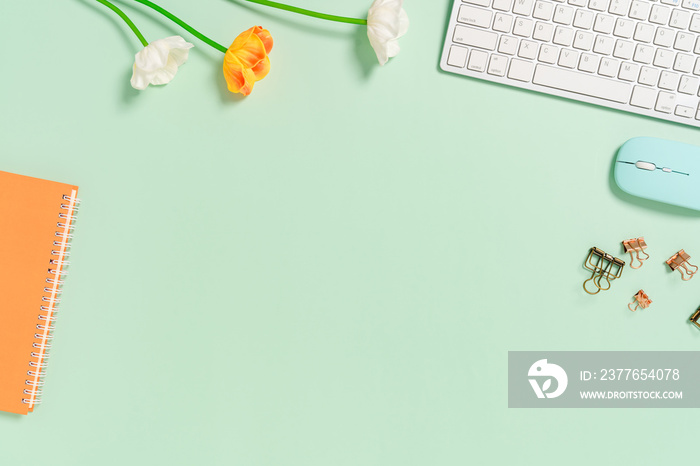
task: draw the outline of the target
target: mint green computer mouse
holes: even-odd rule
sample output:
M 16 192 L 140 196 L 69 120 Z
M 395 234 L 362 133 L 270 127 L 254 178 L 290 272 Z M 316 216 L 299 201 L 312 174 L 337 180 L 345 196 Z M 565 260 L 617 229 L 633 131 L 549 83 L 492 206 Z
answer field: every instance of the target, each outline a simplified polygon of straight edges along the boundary
M 622 145 L 617 154 L 614 165 L 614 179 L 618 186 L 624 191 L 632 195 L 668 204 L 700 210 L 700 147 L 688 144 L 651 137 L 638 137 L 629 140 Z

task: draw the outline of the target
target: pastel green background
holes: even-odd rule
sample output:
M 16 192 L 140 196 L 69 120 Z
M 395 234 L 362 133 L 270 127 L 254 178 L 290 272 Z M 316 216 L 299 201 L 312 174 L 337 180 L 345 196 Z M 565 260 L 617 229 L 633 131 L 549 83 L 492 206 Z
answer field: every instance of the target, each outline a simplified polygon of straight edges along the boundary
M 170 85 L 138 92 L 128 86 L 138 42 L 112 12 L 91 0 L 53 2 L 4 2 L 0 10 L 0 36 L 3 40 L 0 104 L 0 170 L 78 184 L 83 202 L 42 406 L 28 417 L 0 413 L 0 465 L 96 465 L 387 466 L 497 464 L 687 464 L 696 459 L 698 410 L 516 410 L 507 408 L 507 351 L 512 350 L 700 350 L 700 334 L 687 320 L 700 303 L 700 279 L 683 282 L 663 262 L 682 247 L 700 264 L 700 214 L 633 199 L 615 188 L 609 171 L 616 149 L 631 136 L 657 136 L 700 145 L 697 129 L 442 73 L 437 66 L 451 0 L 404 2 L 412 24 L 398 56 L 379 68 L 361 27 L 327 23 L 227 0 L 161 0 L 160 4 L 227 46 L 242 30 L 259 23 L 271 31 L 275 41 L 270 75 L 245 99 L 227 93 L 220 69 L 223 56 L 140 5 L 121 2 L 149 40 L 180 33 L 197 46 Z M 592 245 L 622 257 L 621 240 L 644 235 L 652 258 L 639 270 L 626 270 L 610 291 L 592 297 L 582 291 L 584 257 Z M 365 16 L 371 0 L 297 0 L 296 5 L 349 16 Z M 625 307 L 640 287 L 654 300 L 651 309 L 631 313 Z

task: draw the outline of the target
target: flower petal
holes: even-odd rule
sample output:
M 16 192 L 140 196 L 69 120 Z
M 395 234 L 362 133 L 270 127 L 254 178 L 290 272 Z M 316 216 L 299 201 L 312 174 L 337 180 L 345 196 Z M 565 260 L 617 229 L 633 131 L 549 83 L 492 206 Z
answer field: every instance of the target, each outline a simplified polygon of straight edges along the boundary
M 136 89 L 141 90 L 145 89 L 150 84 L 159 85 L 168 83 L 172 80 L 177 72 L 179 66 L 183 64 L 187 60 L 189 49 L 194 45 L 187 42 L 180 36 L 172 36 L 166 38 L 153 41 L 136 54 L 133 69 L 131 81 L 132 86 Z
M 169 47 L 169 56 L 175 60 L 178 67 L 185 63 L 188 57 L 189 49 L 195 46 L 194 45 L 185 41 L 182 37 L 178 36 L 171 36 L 161 40 Z
M 254 34 L 262 41 L 265 48 L 266 53 L 269 54 L 272 48 L 273 44 L 273 40 L 271 35 L 269 31 L 259 26 L 255 26 L 254 30 Z
M 246 95 L 250 94 L 256 81 L 263 79 L 268 73 L 270 69 L 270 61 L 267 54 L 271 50 L 273 43 L 270 32 L 259 26 L 254 26 L 239 34 L 227 50 L 224 57 L 223 70 L 229 91 Z
M 269 73 L 270 67 L 270 62 L 269 57 L 266 56 L 264 59 L 251 69 L 254 74 L 256 82 L 262 79 Z
M 132 76 L 130 82 L 133 88 L 138 90 L 142 90 L 146 89 L 149 84 L 146 73 L 141 69 L 134 64 L 133 67 L 133 71 Z
M 147 72 L 153 71 L 166 65 L 169 51 L 169 49 L 158 40 L 151 43 L 145 47 L 135 55 L 135 66 Z
M 229 91 L 235 93 L 240 93 L 247 96 L 252 91 L 256 78 L 252 70 L 243 66 L 243 64 L 234 57 L 225 57 L 223 68 L 224 75 Z
M 397 39 L 406 33 L 409 25 L 408 16 L 402 7 L 404 0 L 375 0 L 372 4 L 369 10 L 367 20 L 367 32 L 370 43 L 376 54 L 380 65 L 384 65 L 389 58 L 397 55 L 400 50 Z
M 234 41 L 227 51 L 225 55 L 233 54 L 240 60 L 244 67 L 251 68 L 255 66 L 267 55 L 265 46 L 260 38 L 254 34 L 254 26 L 240 34 Z
M 154 85 L 160 85 L 169 83 L 174 77 L 178 70 L 178 66 L 174 59 L 169 58 L 167 63 L 165 67 L 156 70 L 150 74 L 149 79 L 150 83 Z

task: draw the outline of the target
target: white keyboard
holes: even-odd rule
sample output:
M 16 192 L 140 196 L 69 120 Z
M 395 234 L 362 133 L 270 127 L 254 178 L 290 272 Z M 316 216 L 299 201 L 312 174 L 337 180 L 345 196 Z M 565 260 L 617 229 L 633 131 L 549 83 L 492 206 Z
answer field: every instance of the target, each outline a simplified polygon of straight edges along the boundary
M 446 71 L 587 102 L 700 127 L 700 0 L 455 0 L 441 60 L 441 68 Z

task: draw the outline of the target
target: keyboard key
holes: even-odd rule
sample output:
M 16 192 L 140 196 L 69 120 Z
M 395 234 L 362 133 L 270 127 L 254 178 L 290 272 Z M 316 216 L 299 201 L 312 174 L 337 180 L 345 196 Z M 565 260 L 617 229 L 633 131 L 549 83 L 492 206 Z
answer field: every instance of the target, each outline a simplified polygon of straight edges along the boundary
M 655 68 L 644 66 L 642 66 L 638 80 L 639 83 L 651 86 L 656 86 L 659 76 L 659 70 Z
M 635 49 L 634 56 L 633 60 L 637 62 L 648 64 L 651 64 L 654 54 L 654 48 L 650 46 L 646 46 L 644 45 L 638 44 Z
M 613 78 L 617 76 L 619 67 L 620 67 L 620 63 L 618 60 L 610 58 L 604 58 L 600 60 L 600 65 L 598 70 L 598 74 L 604 76 Z
M 505 76 L 506 69 L 508 64 L 508 58 L 504 56 L 500 55 L 493 54 L 490 58 L 487 73 L 498 76 Z
M 466 61 L 468 53 L 468 49 L 464 47 L 455 46 L 451 46 L 447 62 L 451 66 L 453 66 L 462 68 L 466 65 Z
M 488 7 L 490 3 L 490 0 L 463 0 L 464 2 L 472 4 L 481 6 Z
M 649 21 L 661 25 L 667 25 L 670 18 L 671 8 L 657 4 L 652 6 Z
M 474 47 L 490 50 L 495 50 L 498 38 L 498 34 L 490 31 L 461 26 L 455 26 L 455 31 L 453 37 L 454 42 Z
M 518 52 L 518 56 L 522 58 L 533 59 L 537 56 L 538 50 L 538 43 L 533 41 L 526 40 L 522 40 Z
M 639 65 L 630 62 L 626 62 L 621 65 L 619 73 L 618 78 L 622 80 L 632 82 L 636 82 L 638 78 L 639 74 Z
M 594 38 L 593 34 L 588 32 L 582 31 L 577 31 L 574 38 L 573 47 L 582 50 L 591 50 L 593 43 Z
M 593 31 L 601 33 L 608 34 L 612 33 L 613 28 L 615 23 L 614 17 L 603 14 L 598 14 L 595 21 Z
M 513 8 L 513 13 L 520 15 L 526 16 L 530 16 L 533 8 L 533 0 L 515 0 Z
M 574 13 L 574 8 L 562 5 L 555 6 L 555 12 L 553 18 L 553 22 L 565 25 L 571 25 Z
M 621 40 L 617 40 L 613 54 L 614 57 L 626 60 L 628 60 L 632 58 L 634 51 L 634 43 L 627 41 Z
M 677 105 L 675 111 L 675 115 L 687 118 L 691 118 L 693 116 L 694 110 L 693 108 L 685 106 Z
M 507 54 L 509 55 L 513 55 L 516 53 L 518 46 L 518 38 L 511 36 L 503 35 L 500 39 L 498 49 L 499 53 Z
M 469 70 L 481 72 L 485 71 L 488 58 L 488 53 L 480 50 L 472 50 L 470 54 L 467 66 Z
M 539 41 L 545 42 L 549 42 L 552 38 L 554 31 L 554 27 L 551 23 L 537 22 L 535 26 L 533 34 L 533 38 Z
M 689 28 L 689 30 L 693 32 L 700 33 L 700 14 L 693 14 Z
M 477 8 L 470 6 L 462 5 L 459 10 L 457 21 L 463 23 L 484 28 L 488 28 L 491 26 L 492 12 L 481 8 Z
M 593 51 L 600 54 L 607 55 L 611 54 L 614 48 L 615 41 L 612 37 L 603 35 L 597 35 L 593 47 Z
M 673 43 L 675 37 L 675 33 L 673 30 L 669 29 L 662 28 L 658 28 L 656 32 L 654 40 L 654 44 L 659 46 L 670 47 Z
M 665 68 L 670 68 L 673 64 L 675 53 L 672 51 L 665 49 L 660 48 L 656 50 L 653 62 L 654 66 Z
M 651 109 L 654 105 L 656 101 L 657 95 L 657 91 L 651 88 L 644 87 L 640 86 L 634 86 L 630 102 L 631 105 L 638 107 L 647 109 Z
M 616 22 L 613 34 L 616 36 L 624 38 L 631 38 L 634 32 L 635 26 L 635 22 L 629 19 L 623 18 L 618 18 Z
M 511 15 L 507 15 L 502 13 L 496 13 L 492 28 L 496 31 L 508 33 L 510 32 L 512 26 L 513 18 Z
M 651 24 L 643 23 L 639 22 L 636 27 L 634 36 L 634 40 L 647 43 L 651 42 L 654 37 L 655 28 Z
M 680 76 L 679 74 L 668 71 L 662 71 L 661 74 L 658 85 L 659 88 L 672 91 L 676 90 L 679 84 Z
M 661 3 L 673 6 L 677 6 L 680 5 L 681 1 L 682 0 L 661 0 Z
M 533 83 L 547 87 L 620 103 L 628 103 L 631 91 L 631 86 L 625 83 L 600 77 L 595 75 L 583 74 L 575 71 L 552 67 L 540 64 L 536 66 Z
M 695 66 L 693 72 L 693 74 L 698 75 L 700 75 L 700 56 L 696 61 Z
M 508 73 L 508 78 L 513 79 L 520 81 L 529 82 L 532 78 L 534 66 L 532 62 L 516 59 L 512 59 Z
M 692 95 L 696 95 L 698 91 L 700 84 L 700 79 L 692 76 L 682 76 L 679 84 L 678 91 L 683 94 Z
M 685 8 L 693 10 L 700 10 L 700 0 L 683 0 L 681 5 Z
M 600 57 L 596 55 L 585 53 L 583 53 L 580 59 L 578 69 L 585 72 L 594 73 L 598 70 L 599 60 L 600 62 Z
M 612 0 L 609 7 L 608 11 L 613 14 L 621 16 L 626 16 L 630 8 L 631 0 Z
M 554 6 L 551 2 L 544 1 L 538 0 L 535 4 L 534 10 L 532 14 L 535 18 L 548 21 L 551 20 L 553 14 Z
M 553 41 L 555 44 L 568 47 L 571 46 L 573 40 L 574 34 L 574 30 L 572 29 L 561 26 L 557 26 L 555 30 Z
M 657 100 L 655 107 L 655 110 L 661 112 L 670 114 L 674 110 L 676 103 L 676 95 L 668 92 L 660 91 Z
M 527 18 L 517 17 L 515 20 L 515 24 L 513 30 L 513 34 L 518 36 L 525 37 L 530 37 L 532 33 L 534 26 L 534 21 Z
M 570 0 L 567 2 L 571 5 L 583 7 L 587 6 L 588 0 Z
M 674 9 L 671 15 L 669 25 L 674 28 L 681 29 L 687 29 L 690 23 L 691 13 L 687 11 L 680 9 Z
M 559 53 L 559 48 L 555 46 L 547 44 L 543 44 L 540 48 L 538 57 L 538 61 L 550 64 L 556 64 Z
M 559 66 L 573 69 L 577 66 L 579 57 L 579 52 L 573 50 L 567 49 L 562 49 L 559 58 L 558 62 Z
M 695 36 L 689 33 L 683 31 L 679 31 L 676 36 L 676 39 L 674 43 L 674 48 L 682 51 L 689 52 L 692 50 L 695 43 Z
M 685 73 L 691 73 L 695 59 L 692 55 L 688 55 L 680 53 L 676 54 L 675 61 L 673 67 L 674 70 L 679 71 Z
M 629 12 L 629 16 L 634 19 L 641 20 L 645 20 L 649 17 L 650 6 L 649 2 L 645 0 L 646 1 L 634 0 L 632 4 L 631 8 Z
M 493 6 L 492 4 L 493 9 L 503 11 L 510 11 L 512 4 L 512 0 L 493 0 Z
M 610 0 L 590 0 L 588 5 L 590 9 L 601 11 L 606 11 L 608 7 L 609 1 Z
M 577 28 L 586 29 L 591 29 L 594 21 L 594 13 L 591 11 L 583 9 L 578 9 L 574 15 L 573 26 Z

